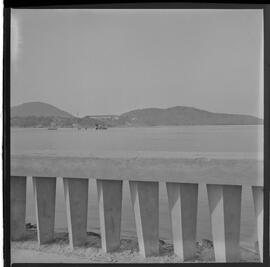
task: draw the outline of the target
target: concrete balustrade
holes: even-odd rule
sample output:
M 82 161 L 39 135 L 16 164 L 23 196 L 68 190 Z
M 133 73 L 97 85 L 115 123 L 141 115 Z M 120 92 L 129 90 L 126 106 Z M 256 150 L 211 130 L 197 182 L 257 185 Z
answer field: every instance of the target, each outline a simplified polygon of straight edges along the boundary
M 131 197 L 134 213 L 137 233 L 139 248 L 140 253 L 145 257 L 150 256 L 154 256 L 159 254 L 159 182 L 151 182 L 129 181 L 130 187 Z
M 217 185 L 208 185 L 207 186 L 209 205 L 211 221 L 213 242 L 214 244 L 215 260 L 218 262 L 238 262 L 240 259 L 240 234 L 241 212 L 241 194 L 242 188 L 241 186 Z
M 101 240 L 102 248 L 105 252 L 111 252 L 117 250 L 120 246 L 120 236 L 121 222 L 122 200 L 122 181 L 102 180 L 97 180 L 98 198 L 100 221 Z
M 10 179 L 10 224 L 11 240 L 19 240 L 23 238 L 24 236 L 25 226 L 26 204 L 26 177 L 22 176 L 11 176 Z
M 264 221 L 263 213 L 264 215 L 263 208 L 263 199 L 264 201 L 263 187 L 253 186 L 252 189 L 254 203 L 254 207 L 256 219 L 257 226 L 258 246 L 260 258 L 261 263 L 263 260 L 263 219 Z
M 198 187 L 206 184 L 215 257 L 216 262 L 240 262 L 240 242 L 241 198 L 242 186 L 246 186 L 252 189 L 254 205 L 254 214 L 257 222 L 258 244 L 261 262 L 263 258 L 263 172 L 259 169 L 263 166 L 260 161 L 253 159 L 238 159 L 219 161 L 219 159 L 187 159 L 175 157 L 157 158 L 126 157 L 122 158 L 117 156 L 111 158 L 101 157 L 65 157 L 56 155 L 44 156 L 38 155 L 36 159 L 34 155 L 24 157 L 20 156 L 12 156 L 10 181 L 11 189 L 11 240 L 19 240 L 24 238 L 26 195 L 26 176 L 33 176 L 33 182 L 37 222 L 38 244 L 53 242 L 54 230 L 56 187 L 56 177 L 63 177 L 70 247 L 84 246 L 87 235 L 87 214 L 89 177 L 97 177 L 98 204 L 99 208 L 101 240 L 102 249 L 106 252 L 116 251 L 120 248 L 121 228 L 122 196 L 123 180 L 129 181 L 131 199 L 135 220 L 139 248 L 139 252 L 145 257 L 159 255 L 159 182 L 166 182 L 174 252 L 181 261 L 191 260 L 195 257 L 197 236 L 196 238 L 198 199 Z M 221 180 L 214 177 L 217 173 L 221 173 Z M 203 178 L 205 184 L 200 183 Z
M 167 189 L 170 214 L 172 228 L 172 232 L 174 249 L 174 253 L 179 256 L 182 261 L 187 260 L 194 258 L 196 251 L 196 243 L 197 217 L 198 195 L 198 184 L 178 183 L 166 183 Z
M 88 190 L 88 179 L 67 178 L 63 178 L 65 198 L 66 203 L 67 219 L 69 236 L 69 240 L 71 248 L 84 245 L 86 241 L 87 233 L 87 224 Z
M 52 242 L 54 237 L 55 210 L 56 186 L 56 178 L 37 177 L 33 177 L 33 189 L 35 202 L 36 214 L 37 228 L 38 240 L 39 244 L 42 244 Z

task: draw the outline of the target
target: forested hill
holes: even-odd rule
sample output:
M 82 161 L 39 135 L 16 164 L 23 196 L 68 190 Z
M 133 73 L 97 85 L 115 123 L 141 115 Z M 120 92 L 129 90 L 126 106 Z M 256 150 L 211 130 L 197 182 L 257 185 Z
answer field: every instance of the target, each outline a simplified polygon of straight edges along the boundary
M 177 106 L 178 107 L 166 108 L 168 109 L 151 108 L 136 110 L 131 111 L 123 114 L 119 117 L 126 123 L 134 125 L 159 126 L 157 125 L 245 125 L 262 124 L 263 120 L 253 116 L 236 114 L 215 113 L 191 107 Z
M 49 104 L 41 102 L 27 102 L 29 103 L 24 103 L 20 105 L 15 106 L 11 108 L 11 117 L 27 117 L 31 116 L 40 117 L 59 117 L 68 118 L 75 117 L 69 113 Z
M 254 116 L 237 114 L 215 113 L 191 107 L 179 106 L 165 109 L 155 108 L 150 108 L 134 110 L 119 115 L 93 116 L 76 117 L 69 113 L 51 105 L 40 102 L 30 102 L 11 108 L 11 126 L 16 127 L 48 127 L 53 123 L 58 127 L 83 127 L 88 128 L 95 127 L 96 124 L 104 124 L 110 127 L 131 127 L 154 126 L 168 126 L 191 125 L 250 125 L 263 124 L 263 120 Z

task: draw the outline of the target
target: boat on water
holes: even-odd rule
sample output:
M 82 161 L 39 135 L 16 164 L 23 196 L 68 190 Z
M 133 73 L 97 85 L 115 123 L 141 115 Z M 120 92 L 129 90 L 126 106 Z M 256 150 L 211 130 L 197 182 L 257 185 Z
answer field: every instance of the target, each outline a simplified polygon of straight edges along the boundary
M 107 130 L 108 128 L 106 125 L 96 124 L 96 130 Z

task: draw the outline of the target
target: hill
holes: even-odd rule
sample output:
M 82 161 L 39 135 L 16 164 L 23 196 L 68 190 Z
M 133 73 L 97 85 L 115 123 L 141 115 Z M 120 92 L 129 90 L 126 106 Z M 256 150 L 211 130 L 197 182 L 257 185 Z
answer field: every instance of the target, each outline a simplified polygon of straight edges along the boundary
M 123 114 L 119 117 L 119 121 L 124 121 L 126 125 L 141 126 L 148 126 L 171 125 L 245 125 L 262 124 L 263 120 L 253 116 L 235 114 L 215 113 L 191 107 L 179 106 L 169 108 L 165 109 L 155 108 L 150 108 L 135 110 Z
M 128 126 L 132 127 L 155 126 L 166 126 L 189 125 L 251 125 L 262 124 L 263 120 L 253 116 L 236 114 L 215 113 L 191 107 L 178 106 L 165 109 L 157 108 L 150 108 L 134 110 L 119 115 L 93 116 L 87 116 L 80 118 L 75 117 L 70 114 L 51 105 L 40 102 L 30 102 L 11 108 L 11 127 L 48 127 L 53 123 L 57 125 L 57 127 L 77 127 L 90 128 L 95 127 L 96 124 L 104 124 L 110 127 L 117 127 Z
M 69 118 L 73 118 L 74 116 L 69 113 L 64 111 L 49 104 L 41 102 L 28 102 L 17 106 L 11 107 L 11 117 L 33 117 L 31 116 L 38 117 L 54 117 Z

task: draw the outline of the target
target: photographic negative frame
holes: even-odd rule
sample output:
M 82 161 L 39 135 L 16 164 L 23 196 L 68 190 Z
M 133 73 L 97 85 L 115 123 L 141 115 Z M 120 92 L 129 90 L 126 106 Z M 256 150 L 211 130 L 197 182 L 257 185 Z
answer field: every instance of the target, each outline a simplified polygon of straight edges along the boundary
M 263 265 L 268 266 L 269 262 L 269 182 L 267 178 L 269 175 L 269 145 L 268 141 L 269 113 L 268 102 L 269 94 L 267 88 L 269 88 L 269 53 L 267 47 L 269 47 L 269 18 L 269 5 L 231 4 L 216 4 L 172 3 L 168 4 L 160 3 L 147 3 L 143 4 L 135 3 L 116 4 L 106 3 L 101 4 L 93 3 L 89 4 L 84 2 L 74 4 L 64 5 L 60 2 L 40 1 L 34 3 L 30 1 L 25 1 L 24 6 L 13 1 L 5 2 L 4 21 L 5 21 L 4 30 L 4 103 L 3 107 L 4 129 L 4 137 L 3 141 L 4 147 L 4 177 L 3 181 L 4 209 L 4 226 L 5 228 L 4 239 L 6 255 L 5 260 L 5 264 L 10 265 L 10 258 L 8 257 L 10 250 L 10 204 L 10 183 L 11 171 L 10 132 L 10 94 L 11 90 L 10 86 L 11 66 L 10 59 L 11 9 L 41 9 L 45 8 L 60 9 L 72 9 L 76 8 L 81 9 L 109 8 L 116 9 L 181 9 L 259 9 L 263 10 L 264 29 L 264 115 L 264 123 L 263 127 L 264 137 L 263 163 L 264 187 L 264 195 L 263 200 L 264 214 L 263 223 L 264 227 L 263 246 Z M 131 195 L 135 198 L 140 196 L 140 192 L 148 187 L 142 187 L 140 191 L 140 184 L 134 182 L 130 184 Z M 107 186 L 101 181 L 98 186 L 100 197 L 105 195 L 109 196 L 109 191 L 105 191 L 113 185 L 111 184 Z M 71 194 L 71 188 L 76 188 L 71 186 L 70 182 L 66 182 L 65 190 Z M 156 190 L 151 187 L 147 193 L 152 192 L 155 198 Z M 210 196 L 211 194 L 211 186 L 208 190 Z M 170 193 L 174 190 L 173 184 L 171 188 Z M 224 198 L 226 194 L 224 190 L 222 193 Z M 83 182 L 81 188 L 85 187 Z M 114 186 L 119 189 L 119 185 Z M 181 189 L 186 192 L 187 189 Z M 260 263 L 251 263 L 255 265 Z M 108 169 L 111 171 L 114 169 Z M 173 183 L 176 181 L 170 181 Z

